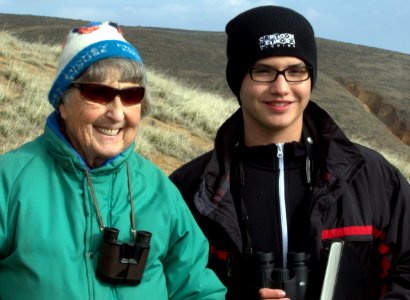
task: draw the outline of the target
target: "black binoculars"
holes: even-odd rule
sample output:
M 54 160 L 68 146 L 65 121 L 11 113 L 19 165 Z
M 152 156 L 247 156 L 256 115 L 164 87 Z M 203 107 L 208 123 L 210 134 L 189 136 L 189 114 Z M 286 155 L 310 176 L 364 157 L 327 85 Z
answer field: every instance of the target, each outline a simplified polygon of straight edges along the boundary
M 287 295 L 287 297 L 293 300 L 306 300 L 306 292 L 308 280 L 308 271 L 307 262 L 308 256 L 303 252 L 288 252 L 288 268 L 275 268 L 274 259 L 274 254 L 271 252 L 257 252 L 252 255 L 252 263 L 254 271 L 255 281 L 256 285 L 260 288 L 266 288 L 281 289 L 285 291 Z
M 135 240 L 125 243 L 117 240 L 119 232 L 118 228 L 106 227 L 103 233 L 103 241 L 97 268 L 97 276 L 101 281 L 112 284 L 126 284 L 135 285 L 139 284 L 142 278 L 149 253 L 150 245 L 151 233 L 144 231 L 138 231 Z

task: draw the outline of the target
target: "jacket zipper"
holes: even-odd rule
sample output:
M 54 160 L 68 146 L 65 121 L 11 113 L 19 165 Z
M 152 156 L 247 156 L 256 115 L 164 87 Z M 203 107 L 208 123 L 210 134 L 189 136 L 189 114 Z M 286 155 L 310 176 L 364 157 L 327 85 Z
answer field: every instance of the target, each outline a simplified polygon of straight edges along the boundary
M 280 217 L 282 233 L 282 248 L 283 268 L 287 268 L 287 264 L 288 242 L 288 237 L 287 216 L 286 211 L 285 190 L 284 157 L 284 153 L 283 149 L 284 145 L 283 143 L 277 143 L 277 153 L 279 169 L 278 188 L 279 186 L 279 201 Z

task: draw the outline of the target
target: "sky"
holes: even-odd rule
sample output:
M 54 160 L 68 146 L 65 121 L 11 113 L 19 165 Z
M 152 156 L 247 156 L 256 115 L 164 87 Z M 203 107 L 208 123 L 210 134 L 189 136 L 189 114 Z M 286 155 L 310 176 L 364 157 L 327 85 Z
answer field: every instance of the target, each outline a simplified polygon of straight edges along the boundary
M 258 0 L 254 1 L 242 0 L 126 0 L 107 1 L 79 0 L 62 1 L 58 0 L 0 0 L 0 13 L 40 15 L 92 21 L 111 21 L 127 26 L 157 27 L 207 31 L 223 31 L 227 22 L 238 14 L 248 9 L 262 5 L 280 5 L 293 9 L 305 16 L 311 22 L 317 37 L 338 41 L 390 50 L 410 54 L 410 0 L 310 0 L 268 1 Z

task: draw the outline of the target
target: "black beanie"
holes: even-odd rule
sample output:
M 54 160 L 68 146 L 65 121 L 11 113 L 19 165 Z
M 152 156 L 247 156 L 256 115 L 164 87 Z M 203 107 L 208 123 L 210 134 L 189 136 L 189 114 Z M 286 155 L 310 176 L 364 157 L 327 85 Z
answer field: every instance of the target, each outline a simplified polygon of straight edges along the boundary
M 311 87 L 313 88 L 316 79 L 317 69 L 317 54 L 316 45 L 313 28 L 304 16 L 290 9 L 276 6 L 261 6 L 245 11 L 234 18 L 226 25 L 227 41 L 227 55 L 226 80 L 233 93 L 239 98 L 239 92 L 244 77 L 247 71 L 257 60 L 272 56 L 294 56 L 300 58 L 309 66 L 313 68 L 311 75 Z

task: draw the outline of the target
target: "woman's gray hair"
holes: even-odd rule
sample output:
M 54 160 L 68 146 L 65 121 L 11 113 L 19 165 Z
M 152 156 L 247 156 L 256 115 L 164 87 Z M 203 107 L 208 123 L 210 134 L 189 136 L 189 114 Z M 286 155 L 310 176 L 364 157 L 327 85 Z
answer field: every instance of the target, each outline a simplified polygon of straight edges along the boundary
M 112 72 L 118 72 L 120 76 L 118 80 L 122 82 L 131 82 L 139 84 L 141 86 L 145 87 L 145 93 L 141 108 L 141 113 L 142 117 L 146 116 L 150 111 L 151 107 L 150 102 L 150 95 L 148 85 L 147 87 L 146 71 L 145 67 L 136 61 L 132 61 L 124 58 L 106 58 L 98 61 L 88 67 L 75 81 L 87 83 L 94 82 L 101 82 L 107 79 Z

